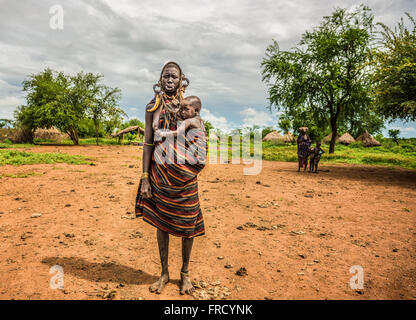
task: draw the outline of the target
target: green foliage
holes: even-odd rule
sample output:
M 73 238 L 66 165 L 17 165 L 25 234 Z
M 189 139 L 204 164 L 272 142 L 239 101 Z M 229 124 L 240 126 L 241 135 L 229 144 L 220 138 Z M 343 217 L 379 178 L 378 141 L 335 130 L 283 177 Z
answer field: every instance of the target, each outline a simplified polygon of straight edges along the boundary
M 80 138 L 85 138 L 97 136 L 97 132 L 96 127 L 93 120 L 89 118 L 85 118 L 80 121 L 78 128 L 78 134 Z M 98 137 L 103 137 L 107 134 L 106 133 L 102 125 L 103 124 L 99 124 L 98 131 Z
M 388 132 L 389 136 L 392 140 L 398 144 L 399 137 L 400 131 L 399 129 L 390 129 Z
M 72 76 L 47 68 L 42 72 L 30 75 L 23 82 L 23 90 L 26 95 L 26 105 L 18 108 L 15 113 L 15 116 L 17 124 L 34 132 L 38 128 L 49 128 L 54 126 L 62 132 L 66 132 L 70 137 L 74 144 L 78 144 L 79 140 L 79 131 L 85 119 L 89 118 L 93 120 L 95 127 L 95 135 L 99 135 L 99 128 L 101 123 L 107 118 L 111 119 L 124 113 L 121 109 L 117 108 L 117 104 L 120 97 L 120 90 L 117 88 L 111 88 L 101 83 L 103 76 L 99 74 L 86 73 L 82 72 Z
M 143 122 L 136 118 L 132 118 L 127 121 L 123 122 L 119 129 L 121 130 L 132 126 L 139 126 L 144 129 L 145 128 L 145 124 Z
M 295 131 L 301 126 L 306 126 L 310 128 L 310 133 L 318 138 L 329 128 L 335 137 L 338 132 L 338 128 L 344 126 L 355 125 L 364 119 L 376 116 L 372 110 L 369 89 L 371 84 L 368 66 L 370 46 L 373 35 L 373 17 L 368 7 L 362 6 L 353 12 L 338 8 L 329 16 L 324 17 L 322 23 L 311 32 L 307 31 L 303 34 L 298 46 L 291 51 L 282 51 L 276 41 L 267 48 L 265 58 L 262 63 L 263 80 L 269 85 L 269 91 L 270 109 L 273 105 L 284 113 L 284 119 L 289 119 Z M 331 142 L 330 152 L 334 152 L 335 140 Z
M 284 134 L 288 134 L 289 132 L 292 128 L 292 123 L 290 119 L 284 116 L 279 118 L 278 127 L 282 130 Z
M 10 128 L 13 122 L 12 120 L 6 119 L 0 119 L 0 128 Z
M 64 153 L 36 153 L 20 151 L 0 150 L 0 165 L 15 165 L 38 164 L 66 163 L 71 164 L 91 164 L 91 161 L 87 161 L 87 160 L 84 156 L 63 154 Z
M 204 120 L 203 123 L 204 121 L 204 125 L 207 135 L 209 135 L 210 130 L 215 128 L 213 126 L 208 120 Z
M 410 14 L 406 14 L 412 25 L 410 28 L 406 28 L 403 17 L 394 30 L 381 23 L 377 24 L 382 27 L 381 37 L 380 42 L 382 46 L 375 50 L 373 62 L 375 65 L 375 70 L 373 78 L 375 85 L 374 90 L 375 104 L 381 114 L 392 119 L 416 120 L 416 21 Z

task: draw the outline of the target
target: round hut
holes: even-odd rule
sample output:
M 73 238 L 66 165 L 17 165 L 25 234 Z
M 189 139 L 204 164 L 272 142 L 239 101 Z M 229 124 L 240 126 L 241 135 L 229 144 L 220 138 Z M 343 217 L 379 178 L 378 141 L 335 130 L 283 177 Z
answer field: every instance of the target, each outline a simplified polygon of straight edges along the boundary
M 369 147 L 381 146 L 381 143 L 379 142 L 373 137 L 369 134 L 367 130 L 355 140 L 361 142 L 364 146 Z
M 276 131 L 273 131 L 269 133 L 263 138 L 263 141 L 269 141 L 275 143 L 281 144 L 285 142 L 284 140 L 284 136 L 280 135 L 280 133 Z
M 355 140 L 347 131 L 346 133 L 345 133 L 340 137 L 338 141 L 343 144 L 348 145 L 356 141 Z

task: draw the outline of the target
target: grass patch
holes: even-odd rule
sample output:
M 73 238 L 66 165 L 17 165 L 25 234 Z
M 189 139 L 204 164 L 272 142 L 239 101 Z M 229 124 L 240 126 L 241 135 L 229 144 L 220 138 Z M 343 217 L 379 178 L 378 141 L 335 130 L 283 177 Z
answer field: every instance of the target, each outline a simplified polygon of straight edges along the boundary
M 70 155 L 62 153 L 35 153 L 22 151 L 8 150 L 0 150 L 0 165 L 16 165 L 39 164 L 44 164 L 65 163 L 78 165 L 81 164 L 91 164 L 93 163 L 83 156 L 77 155 Z
M 411 142 L 403 142 L 399 145 L 387 142 L 380 147 L 366 148 L 359 143 L 355 143 L 349 146 L 345 146 L 341 144 L 336 145 L 334 154 L 329 154 L 329 145 L 322 146 L 326 153 L 321 157 L 321 162 L 329 163 L 363 164 L 389 166 L 396 166 L 409 169 L 416 169 L 416 143 Z M 284 145 L 277 145 L 267 142 L 263 142 L 263 160 L 297 162 L 297 148 L 296 144 Z
M 24 172 L 26 173 L 10 174 L 4 174 L 0 175 L 0 177 L 20 178 L 25 178 L 33 176 L 39 176 L 43 175 L 43 173 L 37 172 Z

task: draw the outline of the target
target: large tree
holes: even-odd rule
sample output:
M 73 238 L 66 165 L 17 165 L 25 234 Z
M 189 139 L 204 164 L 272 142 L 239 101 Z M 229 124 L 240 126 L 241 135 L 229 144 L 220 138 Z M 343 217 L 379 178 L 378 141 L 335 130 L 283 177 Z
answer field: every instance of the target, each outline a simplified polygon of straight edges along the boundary
M 299 114 L 323 131 L 329 126 L 332 133 L 332 139 L 330 145 L 330 153 L 334 153 L 336 136 L 338 132 L 339 124 L 347 118 L 342 115 L 353 114 L 358 110 L 362 112 L 370 111 L 370 99 L 368 98 L 370 85 L 369 52 L 373 34 L 373 15 L 368 7 L 360 6 L 354 11 L 338 8 L 329 16 L 324 17 L 322 23 L 312 31 L 304 33 L 298 45 L 292 51 L 282 51 L 276 41 L 267 48 L 266 55 L 262 63 L 263 80 L 268 84 L 270 105 L 282 110 L 288 119 L 300 119 Z
M 416 21 L 410 14 L 406 14 L 410 22 L 410 28 L 406 27 L 403 18 L 393 30 L 381 23 L 378 23 L 382 28 L 380 41 L 381 45 L 375 53 L 374 60 L 376 67 L 374 75 L 375 88 L 374 86 L 375 104 L 380 113 L 391 119 L 416 120 Z
M 72 76 L 46 68 L 43 72 L 29 76 L 23 83 L 23 90 L 26 94 L 26 105 L 21 107 L 15 112 L 15 116 L 19 123 L 33 132 L 37 128 L 49 128 L 54 126 L 63 132 L 67 133 L 75 145 L 79 144 L 79 138 L 78 131 L 83 119 L 90 117 L 94 122 L 96 129 L 96 133 L 100 122 L 106 116 L 113 117 L 115 113 L 124 114 L 123 111 L 116 106 L 119 99 L 119 89 L 106 86 L 101 83 L 103 76 L 94 74 L 81 72 Z

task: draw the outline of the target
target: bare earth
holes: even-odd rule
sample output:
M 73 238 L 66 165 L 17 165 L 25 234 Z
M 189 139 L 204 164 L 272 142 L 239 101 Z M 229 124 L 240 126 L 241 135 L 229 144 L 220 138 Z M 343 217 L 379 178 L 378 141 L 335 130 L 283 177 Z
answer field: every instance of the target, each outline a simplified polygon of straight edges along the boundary
M 199 191 L 206 227 L 206 236 L 196 238 L 190 266 L 191 278 L 206 288 L 197 288 L 197 298 L 255 299 L 416 299 L 416 171 L 368 166 L 322 165 L 320 174 L 296 173 L 296 163 L 264 162 L 261 174 L 257 176 L 243 176 L 243 165 L 208 165 L 199 176 Z M 170 237 L 170 269 L 171 281 L 160 295 L 150 293 L 147 287 L 159 277 L 160 269 L 155 229 L 140 219 L 134 219 L 134 202 L 141 171 L 141 147 L 81 146 L 45 146 L 31 149 L 35 152 L 60 152 L 85 155 L 95 160 L 96 166 L 59 164 L 51 165 L 1 166 L 0 174 L 34 173 L 38 175 L 21 178 L 3 177 L 0 181 L 0 299 L 195 299 L 190 296 L 179 296 L 181 256 L 180 238 Z M 350 289 L 350 268 L 355 265 L 362 266 L 364 273 L 364 290 Z M 50 288 L 50 268 L 55 265 L 62 266 L 64 273 L 64 290 Z M 245 268 L 247 272 L 237 275 L 239 268 Z

